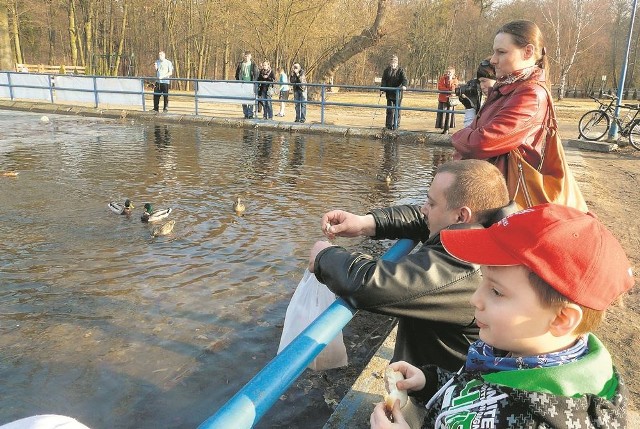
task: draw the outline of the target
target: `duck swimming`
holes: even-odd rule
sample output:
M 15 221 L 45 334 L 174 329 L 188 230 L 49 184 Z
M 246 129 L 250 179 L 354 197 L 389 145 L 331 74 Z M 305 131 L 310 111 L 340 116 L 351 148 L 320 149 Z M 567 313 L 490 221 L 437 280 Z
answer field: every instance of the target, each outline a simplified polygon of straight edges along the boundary
M 151 235 L 154 237 L 163 236 L 167 235 L 171 233 L 175 225 L 175 220 L 171 220 L 160 226 L 153 228 L 152 233 Z
M 164 219 L 172 212 L 171 208 L 153 211 L 151 203 L 144 203 L 144 212 L 141 217 L 142 222 L 156 222 L 160 220 Z
M 244 213 L 246 209 L 245 205 L 241 202 L 241 198 L 240 197 L 236 197 L 236 199 L 234 203 L 233 204 L 233 208 L 236 213 L 236 214 L 240 215 Z
M 122 215 L 130 215 L 131 211 L 134 207 L 130 200 L 126 199 L 124 203 L 124 204 L 117 202 L 110 202 L 108 205 L 111 210 L 116 213 Z

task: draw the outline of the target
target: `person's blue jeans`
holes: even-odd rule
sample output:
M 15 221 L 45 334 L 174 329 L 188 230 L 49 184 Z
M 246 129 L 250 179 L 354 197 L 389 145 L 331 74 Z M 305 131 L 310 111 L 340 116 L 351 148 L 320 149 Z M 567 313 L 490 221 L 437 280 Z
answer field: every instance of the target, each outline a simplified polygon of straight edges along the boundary
M 252 118 L 253 116 L 253 104 L 243 104 L 242 106 L 245 119 L 246 118 Z
M 294 96 L 296 116 L 295 122 L 306 122 L 306 95 L 304 91 L 294 90 Z
M 259 95 L 259 98 L 266 100 L 260 102 L 263 106 L 263 119 L 273 119 L 273 111 L 271 98 L 268 93 L 268 88 L 261 88 Z

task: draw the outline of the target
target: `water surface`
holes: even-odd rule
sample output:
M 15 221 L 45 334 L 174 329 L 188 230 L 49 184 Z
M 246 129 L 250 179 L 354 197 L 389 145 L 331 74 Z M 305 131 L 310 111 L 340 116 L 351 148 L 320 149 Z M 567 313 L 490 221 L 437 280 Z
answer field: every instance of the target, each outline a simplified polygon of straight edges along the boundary
M 392 204 L 423 202 L 434 166 L 450 155 L 449 150 L 416 144 L 185 125 L 162 125 L 49 114 L 47 123 L 40 114 L 0 110 L 0 171 L 18 171 L 18 177 L 0 177 L 0 424 L 30 415 L 49 413 L 71 415 L 92 428 L 195 428 L 230 398 L 276 354 L 286 306 L 306 264 L 309 247 L 320 237 L 320 215 L 327 210 L 337 207 L 357 213 Z M 257 427 L 291 426 L 314 398 L 297 388 L 287 394 L 295 400 L 263 420 Z M 151 238 L 151 225 L 139 221 L 145 201 L 158 209 L 172 207 L 176 227 L 170 236 Z M 130 217 L 113 214 L 106 203 L 131 198 L 136 208 Z M 231 208 L 234 197 L 241 196 L 248 207 L 245 215 L 239 218 Z M 318 420 L 306 421 L 305 428 L 321 427 L 330 410 Z M 342 240 L 338 244 L 357 247 L 363 240 Z M 394 180 L 389 186 L 382 179 L 389 172 Z

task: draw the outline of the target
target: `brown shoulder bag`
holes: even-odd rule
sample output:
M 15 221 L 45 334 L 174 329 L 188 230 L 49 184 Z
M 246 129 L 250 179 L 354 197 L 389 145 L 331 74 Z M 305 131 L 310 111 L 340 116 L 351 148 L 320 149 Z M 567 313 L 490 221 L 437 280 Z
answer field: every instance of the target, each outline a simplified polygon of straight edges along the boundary
M 536 168 L 528 163 L 517 148 L 509 152 L 507 159 L 507 184 L 511 199 L 515 201 L 521 209 L 544 203 L 554 203 L 572 207 L 584 212 L 588 211 L 587 205 L 566 161 L 564 150 L 557 129 L 557 122 L 554 111 L 551 97 L 545 86 L 541 85 L 546 90 L 548 101 L 548 110 L 546 126 L 546 140 L 542 145 L 540 166 Z

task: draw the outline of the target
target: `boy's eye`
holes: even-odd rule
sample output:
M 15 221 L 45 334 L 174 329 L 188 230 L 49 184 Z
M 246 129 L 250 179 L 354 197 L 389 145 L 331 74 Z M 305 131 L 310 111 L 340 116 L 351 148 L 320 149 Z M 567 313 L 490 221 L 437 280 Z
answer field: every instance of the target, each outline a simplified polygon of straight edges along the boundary
M 494 288 L 492 288 L 492 293 L 496 296 L 500 296 L 498 297 L 504 296 L 504 295 Z

